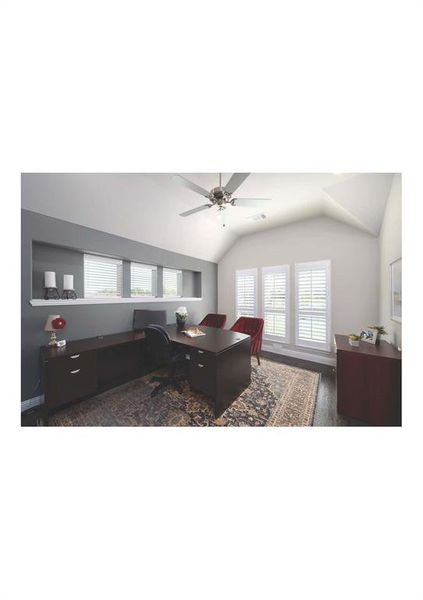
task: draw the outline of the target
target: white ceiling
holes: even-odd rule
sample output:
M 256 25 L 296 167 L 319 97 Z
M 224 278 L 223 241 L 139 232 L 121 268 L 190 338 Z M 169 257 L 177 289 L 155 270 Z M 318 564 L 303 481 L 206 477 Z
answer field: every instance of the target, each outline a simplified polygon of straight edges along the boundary
M 239 237 L 261 230 L 324 215 L 375 235 L 379 234 L 392 179 L 392 174 L 283 174 L 251 173 L 233 196 L 271 198 L 264 208 L 251 208 L 231 207 L 226 210 L 227 224 L 223 229 L 217 210 L 213 208 L 185 218 L 179 217 L 180 213 L 205 203 L 205 198 L 175 183 L 170 174 L 24 174 L 22 178 L 22 208 L 177 252 L 217 262 Z M 218 174 L 187 174 L 182 175 L 208 190 L 218 185 Z M 266 213 L 266 220 L 254 221 L 248 218 L 259 213 Z M 230 174 L 223 174 L 222 185 L 228 181 Z

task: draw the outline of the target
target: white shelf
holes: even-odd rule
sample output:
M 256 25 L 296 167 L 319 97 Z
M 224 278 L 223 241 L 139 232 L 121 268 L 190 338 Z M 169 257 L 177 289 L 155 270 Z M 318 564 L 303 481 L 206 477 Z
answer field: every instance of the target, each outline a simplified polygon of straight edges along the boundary
M 129 303 L 133 304 L 138 303 L 164 303 L 169 302 L 180 303 L 197 301 L 201 301 L 202 297 L 176 297 L 172 298 L 154 297 L 143 297 L 141 298 L 80 298 L 72 300 L 56 299 L 49 300 L 39 299 L 33 299 L 28 302 L 33 306 L 66 306 L 83 305 L 106 304 L 120 304 Z

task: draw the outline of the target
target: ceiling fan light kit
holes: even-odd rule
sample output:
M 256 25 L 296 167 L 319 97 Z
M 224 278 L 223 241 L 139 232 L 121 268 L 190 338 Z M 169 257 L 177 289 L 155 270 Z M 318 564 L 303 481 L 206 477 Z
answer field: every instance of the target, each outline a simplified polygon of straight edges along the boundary
M 180 216 L 186 217 L 196 213 L 216 206 L 221 213 L 229 206 L 238 207 L 238 206 L 245 207 L 260 206 L 270 200 L 262 198 L 233 198 L 233 194 L 249 175 L 249 173 L 234 173 L 230 178 L 226 186 L 222 186 L 222 174 L 219 172 L 219 185 L 209 192 L 200 186 L 180 175 L 174 175 L 174 180 L 185 187 L 207 198 L 209 202 L 193 209 L 180 213 Z M 223 227 L 227 226 L 223 219 Z

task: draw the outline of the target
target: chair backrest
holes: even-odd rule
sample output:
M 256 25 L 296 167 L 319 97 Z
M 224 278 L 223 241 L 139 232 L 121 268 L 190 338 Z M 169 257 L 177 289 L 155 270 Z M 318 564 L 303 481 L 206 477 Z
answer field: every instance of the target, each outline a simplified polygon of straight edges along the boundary
M 256 336 L 261 336 L 263 331 L 264 324 L 264 320 L 262 318 L 252 317 L 247 317 L 243 316 L 238 318 L 231 328 L 232 331 L 236 331 L 242 333 L 255 337 Z
M 226 323 L 227 318 L 227 314 L 220 314 L 208 313 L 199 324 L 200 325 L 217 328 L 223 328 Z
M 171 353 L 171 341 L 167 332 L 161 325 L 152 324 L 144 327 L 144 332 L 146 337 L 147 349 L 148 354 L 157 362 L 166 362 L 170 359 Z
M 147 325 L 154 324 L 165 326 L 167 321 L 166 312 L 165 310 L 157 310 L 135 309 L 133 316 L 133 330 L 136 331 L 143 330 Z

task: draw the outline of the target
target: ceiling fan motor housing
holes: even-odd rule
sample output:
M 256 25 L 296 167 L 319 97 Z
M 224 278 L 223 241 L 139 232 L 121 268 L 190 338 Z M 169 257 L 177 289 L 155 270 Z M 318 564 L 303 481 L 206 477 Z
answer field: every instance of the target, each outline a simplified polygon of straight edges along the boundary
M 217 187 L 212 189 L 210 194 L 210 198 L 212 202 L 221 206 L 224 204 L 230 203 L 231 201 L 231 194 L 228 193 L 225 189 L 225 188 L 218 186 L 220 187 Z

